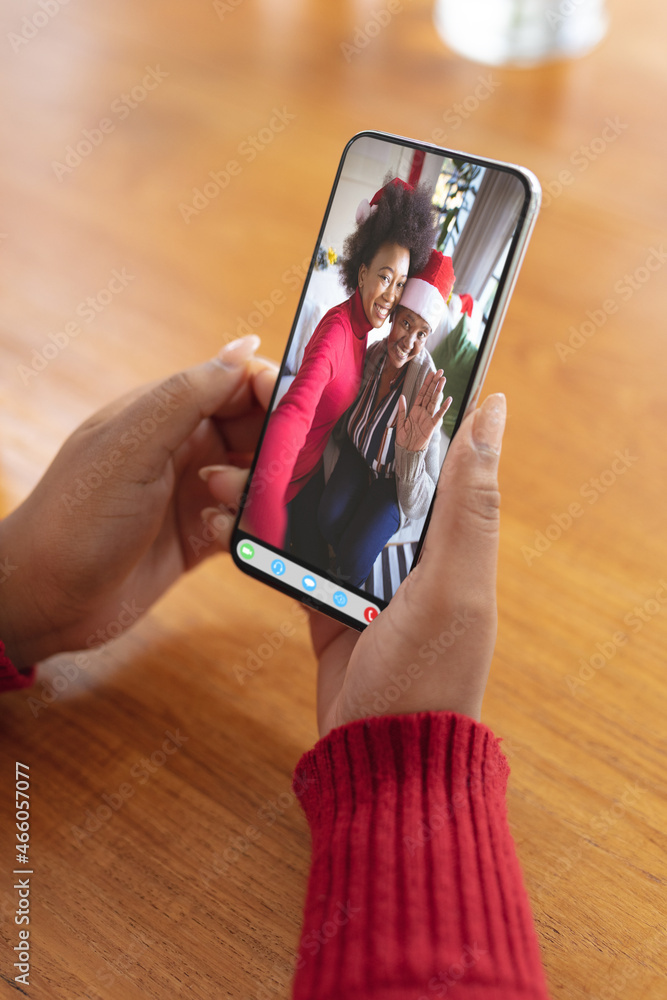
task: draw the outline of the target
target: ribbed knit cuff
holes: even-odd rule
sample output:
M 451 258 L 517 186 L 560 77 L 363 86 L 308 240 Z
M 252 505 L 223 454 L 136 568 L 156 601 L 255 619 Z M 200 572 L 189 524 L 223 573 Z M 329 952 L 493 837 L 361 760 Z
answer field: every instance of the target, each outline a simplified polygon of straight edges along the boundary
M 0 693 L 6 692 L 31 686 L 34 683 L 36 666 L 34 666 L 26 673 L 19 672 L 12 662 L 5 654 L 5 645 L 0 640 Z
M 532 916 L 507 821 L 505 795 L 509 767 L 491 730 L 468 717 L 443 711 L 364 719 L 332 731 L 298 762 L 293 781 L 312 830 L 312 863 L 293 993 L 295 1000 L 431 1000 L 442 997 L 475 1000 L 546 1000 L 547 993 Z
M 407 483 L 414 483 L 424 473 L 425 465 L 425 451 L 411 451 L 397 444 L 395 446 L 395 465 L 396 473 L 401 479 Z

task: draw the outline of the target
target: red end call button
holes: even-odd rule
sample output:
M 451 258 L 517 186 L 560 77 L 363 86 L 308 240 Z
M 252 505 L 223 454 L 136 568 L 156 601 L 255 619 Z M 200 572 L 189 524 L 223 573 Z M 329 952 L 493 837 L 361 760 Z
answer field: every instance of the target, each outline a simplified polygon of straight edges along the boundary
M 368 606 L 364 611 L 364 618 L 368 623 L 372 622 L 376 618 L 379 613 L 378 609 L 372 606 Z

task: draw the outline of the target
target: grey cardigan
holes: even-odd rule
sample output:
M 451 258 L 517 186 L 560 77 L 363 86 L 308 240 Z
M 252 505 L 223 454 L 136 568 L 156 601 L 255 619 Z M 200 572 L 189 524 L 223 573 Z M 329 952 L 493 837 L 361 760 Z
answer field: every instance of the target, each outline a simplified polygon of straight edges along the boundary
M 440 431 L 436 428 L 426 449 L 420 452 L 411 452 L 395 443 L 395 467 L 401 528 L 411 521 L 419 520 L 426 515 L 431 504 L 440 470 Z M 436 370 L 430 354 L 424 347 L 419 355 L 408 362 L 408 368 L 403 386 L 403 394 L 406 398 L 408 413 L 428 373 Z M 386 352 L 386 338 L 371 345 L 366 354 L 360 392 L 377 372 Z

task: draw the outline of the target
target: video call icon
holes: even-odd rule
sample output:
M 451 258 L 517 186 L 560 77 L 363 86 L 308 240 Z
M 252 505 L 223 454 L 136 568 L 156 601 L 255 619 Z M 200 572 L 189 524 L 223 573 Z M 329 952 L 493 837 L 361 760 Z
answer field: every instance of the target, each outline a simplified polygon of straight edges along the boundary
M 362 620 L 369 624 L 375 619 L 380 612 L 376 605 L 364 605 L 364 596 L 358 596 L 341 589 L 335 589 L 336 582 L 323 580 L 314 572 L 304 572 L 305 568 L 299 566 L 264 547 L 261 543 L 245 539 L 238 542 L 236 550 L 240 558 L 247 562 L 252 561 L 253 566 L 268 577 L 281 578 L 282 585 L 298 591 L 299 587 L 308 594 L 318 593 L 320 602 L 337 608 L 345 615 L 357 620 Z

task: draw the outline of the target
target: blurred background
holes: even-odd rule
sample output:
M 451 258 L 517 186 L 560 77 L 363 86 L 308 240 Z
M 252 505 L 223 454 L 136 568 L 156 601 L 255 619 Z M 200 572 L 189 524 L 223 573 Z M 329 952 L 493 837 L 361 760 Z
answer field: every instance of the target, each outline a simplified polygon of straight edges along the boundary
M 501 470 L 503 509 L 499 583 L 500 631 L 484 714 L 510 759 L 509 810 L 554 1000 L 665 997 L 665 684 L 667 539 L 664 523 L 667 344 L 664 335 L 666 236 L 665 6 L 654 0 L 609 0 L 609 31 L 589 54 L 522 67 L 476 63 L 448 47 L 435 27 L 432 0 L 321 3 L 317 0 L 198 0 L 194 3 L 60 0 L 4 0 L 2 18 L 0 177 L 0 513 L 6 514 L 31 490 L 67 435 L 98 407 L 128 389 L 211 356 L 263 310 L 259 332 L 266 356 L 280 358 L 343 146 L 354 133 L 370 127 L 528 166 L 543 182 L 543 206 L 484 389 L 508 394 L 509 418 Z M 309 859 L 308 830 L 289 785 L 294 763 L 316 740 L 313 655 L 296 604 L 240 574 L 221 556 L 184 579 L 134 630 L 67 671 L 67 656 L 43 665 L 35 689 L 2 700 L 2 789 L 18 753 L 31 767 L 35 801 L 34 968 L 29 995 L 36 998 L 287 997 Z M 74 834 L 146 755 L 158 752 L 166 729 L 186 735 L 181 748 L 83 841 Z M 7 982 L 13 936 L 10 862 L 0 880 L 0 977 Z M 266 643 L 286 621 L 295 631 L 278 649 Z M 546 11 L 566 20 L 578 4 L 554 1 Z M 3 792 L 0 813 L 9 830 L 11 804 Z

